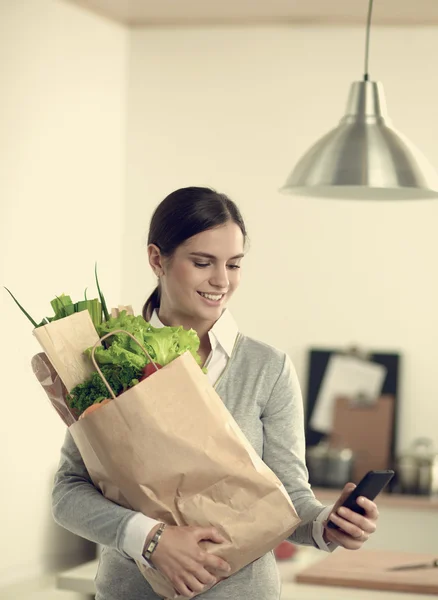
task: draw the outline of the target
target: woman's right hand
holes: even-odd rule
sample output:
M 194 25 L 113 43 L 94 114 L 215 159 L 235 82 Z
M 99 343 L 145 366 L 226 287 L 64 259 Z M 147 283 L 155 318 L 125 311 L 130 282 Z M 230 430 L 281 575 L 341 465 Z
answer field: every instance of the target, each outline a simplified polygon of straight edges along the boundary
M 185 597 L 190 598 L 196 594 L 205 591 L 210 588 L 220 580 L 228 576 L 230 568 L 227 562 L 213 554 L 206 553 L 198 544 L 202 541 L 209 541 L 219 544 L 226 541 L 214 527 L 178 526 L 167 526 L 164 530 L 156 549 L 150 558 L 150 562 L 164 575 L 169 579 L 177 592 Z M 158 526 L 147 536 L 152 538 Z

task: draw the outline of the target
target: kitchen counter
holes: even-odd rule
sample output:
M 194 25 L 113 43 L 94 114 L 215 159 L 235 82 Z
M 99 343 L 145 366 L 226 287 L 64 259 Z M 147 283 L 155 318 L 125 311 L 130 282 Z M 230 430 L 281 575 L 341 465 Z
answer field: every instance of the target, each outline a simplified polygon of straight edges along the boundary
M 400 592 L 395 592 L 364 590 L 297 583 L 295 579 L 296 574 L 318 561 L 327 558 L 327 554 L 313 548 L 301 547 L 291 560 L 279 561 L 279 568 L 283 584 L 281 600 L 322 600 L 363 600 L 400 600 Z M 91 598 L 94 593 L 94 585 L 93 581 L 97 568 L 97 561 L 93 561 L 59 574 L 57 580 L 58 589 L 69 590 L 79 592 Z M 402 600 L 424 600 L 428 597 L 422 594 L 403 593 Z
M 424 568 L 393 570 L 391 569 L 404 565 L 417 565 L 421 564 L 432 565 L 437 556 L 436 552 L 431 554 L 427 553 L 374 550 L 365 549 L 359 552 L 353 552 L 340 548 L 317 563 L 309 565 L 297 574 L 296 581 L 300 583 L 305 583 L 340 588 L 387 591 L 394 592 L 409 592 L 413 594 L 438 596 L 438 568 Z

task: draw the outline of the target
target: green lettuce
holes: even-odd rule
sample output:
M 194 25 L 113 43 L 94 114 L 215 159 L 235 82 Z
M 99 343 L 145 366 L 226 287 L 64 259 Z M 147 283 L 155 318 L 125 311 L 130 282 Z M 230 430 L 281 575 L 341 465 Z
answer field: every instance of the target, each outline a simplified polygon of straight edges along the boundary
M 100 338 L 118 329 L 122 329 L 132 334 L 146 349 L 154 362 L 164 366 L 187 351 L 191 352 L 197 363 L 201 366 L 201 359 L 198 353 L 200 342 L 198 335 L 193 329 L 187 331 L 182 327 L 170 327 L 154 328 L 140 316 L 129 315 L 123 310 L 118 317 L 110 317 L 108 321 L 104 322 L 97 327 Z M 140 370 L 150 361 L 141 348 L 126 334 L 118 333 L 104 341 L 105 346 L 96 347 L 95 358 L 99 365 L 115 364 L 120 365 L 127 365 Z M 90 357 L 91 348 L 85 352 Z

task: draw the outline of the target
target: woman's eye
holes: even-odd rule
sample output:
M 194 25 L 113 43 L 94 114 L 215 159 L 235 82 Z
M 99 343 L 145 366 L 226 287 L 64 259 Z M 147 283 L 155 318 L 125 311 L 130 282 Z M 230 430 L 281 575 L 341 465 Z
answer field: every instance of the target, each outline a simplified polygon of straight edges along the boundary
M 195 267 L 200 268 L 205 268 L 211 266 L 211 263 L 208 263 L 194 262 Z M 228 266 L 227 264 L 227 268 L 232 270 L 239 269 L 240 269 L 240 265 L 229 264 Z

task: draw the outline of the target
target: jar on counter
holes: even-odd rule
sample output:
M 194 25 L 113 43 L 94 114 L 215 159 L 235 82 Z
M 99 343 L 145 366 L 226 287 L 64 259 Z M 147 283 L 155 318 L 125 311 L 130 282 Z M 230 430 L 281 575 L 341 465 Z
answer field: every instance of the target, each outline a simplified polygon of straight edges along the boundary
M 438 454 L 432 441 L 427 438 L 417 438 L 412 444 L 407 452 L 398 457 L 396 470 L 401 493 L 424 495 L 438 495 Z
M 312 486 L 319 487 L 342 488 L 347 482 L 351 480 L 354 463 L 354 454 L 352 450 L 348 448 L 341 448 L 331 447 L 328 442 L 324 441 L 307 449 L 306 458 L 310 482 Z

